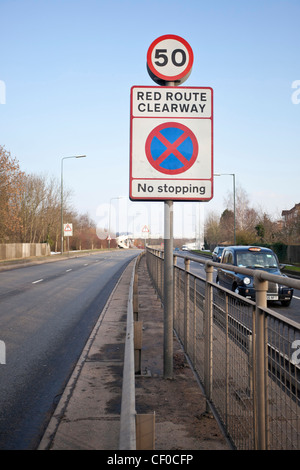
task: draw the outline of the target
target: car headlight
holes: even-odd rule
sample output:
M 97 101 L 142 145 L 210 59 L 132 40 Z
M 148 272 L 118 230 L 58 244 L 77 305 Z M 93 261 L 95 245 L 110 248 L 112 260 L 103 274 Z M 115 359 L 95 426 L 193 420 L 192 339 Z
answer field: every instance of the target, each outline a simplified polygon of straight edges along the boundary
M 249 285 L 251 282 L 250 278 L 249 277 L 245 277 L 243 280 L 243 282 L 245 285 Z

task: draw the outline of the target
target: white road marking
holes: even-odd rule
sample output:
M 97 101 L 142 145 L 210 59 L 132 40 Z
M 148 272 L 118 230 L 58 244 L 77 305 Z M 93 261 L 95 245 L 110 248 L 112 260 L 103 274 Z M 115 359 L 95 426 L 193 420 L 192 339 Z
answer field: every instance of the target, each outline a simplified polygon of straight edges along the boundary
M 68 270 L 65 271 L 68 272 L 72 271 L 72 269 L 68 269 Z
M 40 280 L 33 281 L 32 284 L 35 284 L 43 281 L 43 279 L 38 279 Z

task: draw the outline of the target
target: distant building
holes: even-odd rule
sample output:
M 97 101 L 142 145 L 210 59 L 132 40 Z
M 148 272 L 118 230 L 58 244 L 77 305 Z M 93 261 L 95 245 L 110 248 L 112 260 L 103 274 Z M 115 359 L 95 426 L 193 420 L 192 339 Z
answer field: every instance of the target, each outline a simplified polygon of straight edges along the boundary
M 295 205 L 292 209 L 282 211 L 282 214 L 281 214 L 284 220 L 285 224 L 290 224 L 288 223 L 292 222 L 297 219 L 298 216 L 300 216 L 300 203 L 296 204 Z

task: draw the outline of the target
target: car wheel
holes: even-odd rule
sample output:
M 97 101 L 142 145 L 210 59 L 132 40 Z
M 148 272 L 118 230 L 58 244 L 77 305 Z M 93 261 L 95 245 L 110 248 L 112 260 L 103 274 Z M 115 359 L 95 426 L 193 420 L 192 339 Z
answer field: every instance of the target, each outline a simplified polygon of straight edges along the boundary
M 292 300 L 283 300 L 285 301 L 281 301 L 282 306 L 287 307 L 290 305 L 291 301 Z

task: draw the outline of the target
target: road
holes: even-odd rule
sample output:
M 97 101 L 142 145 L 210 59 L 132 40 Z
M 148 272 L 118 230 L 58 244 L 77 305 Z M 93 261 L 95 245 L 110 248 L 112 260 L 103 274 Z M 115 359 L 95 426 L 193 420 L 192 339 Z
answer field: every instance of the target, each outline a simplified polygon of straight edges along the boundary
M 6 364 L 0 364 L 0 449 L 12 450 L 35 449 L 38 443 L 90 334 L 112 290 L 125 267 L 138 253 L 134 250 L 101 253 L 9 270 L 0 273 L 0 340 L 6 344 Z
M 284 307 L 278 302 L 269 303 L 268 307 L 286 317 L 300 323 L 300 290 L 294 289 L 294 295 L 291 303 L 289 307 Z M 191 261 L 190 268 L 191 272 L 203 278 L 206 276 L 203 264 Z M 178 257 L 177 261 L 177 265 L 184 268 L 184 263 L 183 259 Z M 180 251 L 176 254 L 185 255 L 192 255 L 186 251 Z M 199 256 L 199 260 L 206 262 L 209 258 L 203 256 Z M 214 280 L 215 282 L 217 269 L 214 267 Z

